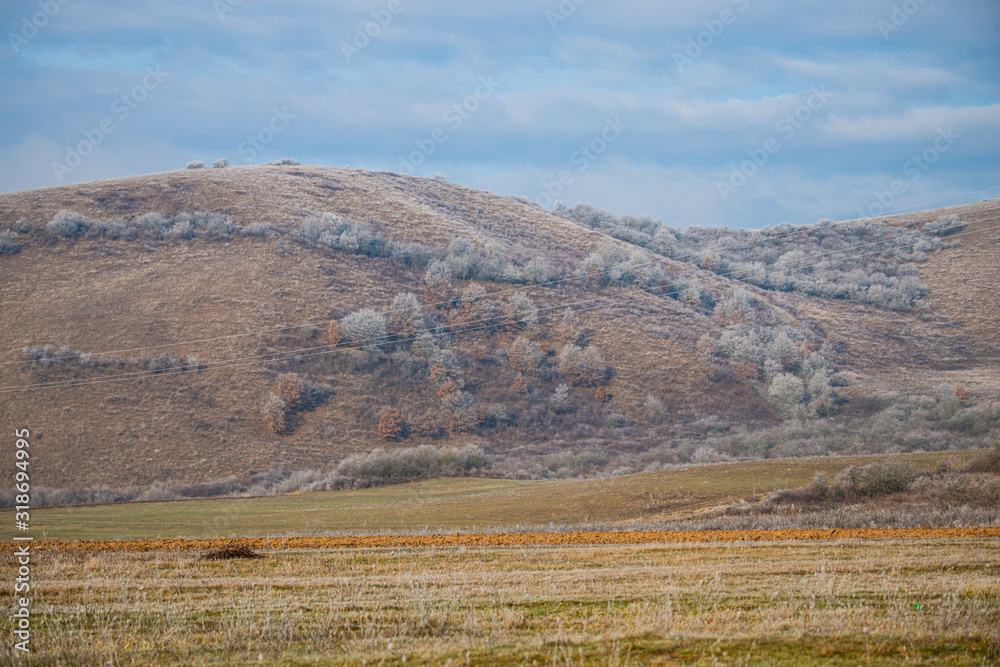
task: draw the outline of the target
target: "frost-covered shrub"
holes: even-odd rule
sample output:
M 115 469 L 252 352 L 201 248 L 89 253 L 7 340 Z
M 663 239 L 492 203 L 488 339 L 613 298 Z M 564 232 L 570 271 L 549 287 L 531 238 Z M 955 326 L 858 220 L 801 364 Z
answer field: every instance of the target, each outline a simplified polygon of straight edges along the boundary
M 544 258 L 539 257 L 531 260 L 525 267 L 523 271 L 524 281 L 530 284 L 536 285 L 548 282 L 552 273 L 551 264 Z
M 666 416 L 667 410 L 662 400 L 650 393 L 646 397 L 643 403 L 643 408 L 648 418 L 655 423 L 660 421 Z
M 762 365 L 763 351 L 761 344 L 763 333 L 758 329 L 740 324 L 726 327 L 717 343 L 717 348 L 722 356 L 737 364 L 747 364 L 757 368 Z
M 772 380 L 768 390 L 768 396 L 780 414 L 786 418 L 796 416 L 799 412 L 806 397 L 805 385 L 801 379 L 794 375 L 787 373 L 781 373 Z
M 734 324 L 752 325 L 756 320 L 756 316 L 760 303 L 756 298 L 744 289 L 736 288 L 729 291 L 715 306 L 713 312 L 713 321 L 724 326 Z
M 442 281 L 446 275 L 448 280 L 479 280 L 484 281 L 518 283 L 524 280 L 521 269 L 507 259 L 503 249 L 498 243 L 488 243 L 485 249 L 485 255 L 477 252 L 471 242 L 465 239 L 455 238 L 450 243 L 444 259 L 429 264 L 435 268 L 432 275 L 429 266 L 428 277 L 428 284 L 433 280 Z
M 272 238 L 276 238 L 280 235 L 277 229 L 273 224 L 257 222 L 246 226 L 242 230 L 243 235 L 249 237 Z
M 418 447 L 396 450 L 388 452 L 378 449 L 369 453 L 350 456 L 343 460 L 337 469 L 337 473 L 343 476 L 365 481 L 375 481 L 406 480 L 440 476 L 456 476 L 469 474 L 487 467 L 487 461 L 481 449 L 473 445 L 467 445 L 461 448 L 439 448 L 429 445 L 423 445 Z
M 387 319 L 389 328 L 393 333 L 411 336 L 425 328 L 422 306 L 416 296 L 411 293 L 399 293 L 394 298 L 391 305 L 391 311 Z
M 452 273 L 451 268 L 447 262 L 440 260 L 432 260 L 429 264 L 425 273 L 425 282 L 429 285 L 434 286 L 450 284 L 454 278 Z
M 702 445 L 695 449 L 691 456 L 691 462 L 696 463 L 709 463 L 718 462 L 721 458 L 718 452 L 710 446 Z
M 401 245 L 394 246 L 393 251 L 393 258 L 412 269 L 423 269 L 429 265 L 432 256 L 430 250 L 421 244 L 416 242 L 409 242 Z
M 774 376 L 780 373 L 790 373 L 795 374 L 800 373 L 805 356 L 803 350 L 786 331 L 777 331 L 764 345 L 763 351 L 765 372 L 770 376 Z
M 19 252 L 22 246 L 16 242 L 17 240 L 17 234 L 12 230 L 7 230 L 0 233 L 0 256 L 7 254 L 14 254 Z
M 224 168 L 229 166 L 229 160 L 226 158 L 218 158 L 213 161 L 213 168 Z
M 54 359 L 54 348 L 50 345 L 43 345 L 39 346 L 31 346 L 23 348 L 23 358 L 27 361 L 43 366 L 51 365 Z
M 342 232 L 348 228 L 349 224 L 339 216 L 331 213 L 326 213 L 319 217 L 311 215 L 306 217 L 297 228 L 292 231 L 292 237 L 295 241 L 307 245 L 321 244 L 331 247 L 335 247 Z
M 142 236 L 143 238 L 158 239 L 163 237 L 166 231 L 172 227 L 172 222 L 170 218 L 158 212 L 149 212 L 139 217 L 132 225 L 136 231 L 137 236 Z M 178 220 L 182 219 L 182 216 L 177 216 Z
M 89 230 L 92 224 L 86 217 L 78 213 L 67 210 L 62 210 L 50 221 L 46 224 L 46 230 L 49 236 L 53 238 L 73 238 L 81 236 Z
M 558 385 L 549 400 L 552 407 L 556 408 L 563 405 L 567 401 L 569 390 L 569 386 L 563 382 L 562 384 Z
M 589 282 L 600 286 L 615 285 L 645 289 L 660 287 L 667 281 L 663 269 L 640 251 L 626 252 L 614 245 L 607 244 L 584 257 L 578 267 L 578 273 L 587 278 Z
M 532 329 L 537 325 L 538 319 L 538 309 L 530 297 L 522 292 L 519 292 L 508 298 L 510 310 L 518 325 Z
M 343 231 L 338 239 L 336 247 L 346 252 L 372 257 L 381 256 L 385 245 L 384 239 L 377 236 L 367 225 L 359 224 L 349 226 Z
M 851 466 L 841 471 L 836 478 L 836 483 L 840 490 L 861 496 L 872 497 L 892 494 L 906 491 L 910 484 L 917 478 L 917 471 L 911 464 L 888 461 L 861 466 Z
M 182 372 L 187 370 L 185 362 L 182 358 L 165 353 L 158 355 L 147 355 L 131 360 L 132 364 L 144 370 L 156 373 L 177 372 Z
M 573 386 L 593 387 L 600 386 L 607 382 L 608 367 L 597 349 L 592 346 L 580 347 L 573 345 L 566 345 L 560 353 L 558 359 L 558 369 L 561 375 L 567 379 Z
M 573 207 L 556 209 L 555 214 L 664 256 L 693 263 L 704 269 L 769 290 L 792 291 L 833 299 L 849 299 L 893 310 L 918 309 L 927 290 L 919 281 L 915 265 L 926 260 L 927 254 L 947 246 L 939 237 L 962 228 L 962 223 L 953 217 L 939 219 L 917 231 L 872 220 L 836 223 L 826 220 L 814 225 L 795 227 L 787 224 L 753 231 L 692 227 L 684 231 L 675 230 L 652 218 L 619 217 L 584 203 Z M 579 270 L 585 275 L 599 276 L 619 262 L 605 252 L 596 252 L 585 258 Z
M 349 344 L 360 345 L 362 349 L 375 350 L 382 346 L 386 341 L 387 327 L 385 318 L 380 311 L 372 309 L 363 309 L 352 313 L 341 320 L 341 326 L 344 337 Z
M 967 225 L 956 215 L 942 216 L 931 222 L 926 223 L 922 229 L 925 234 L 931 234 L 940 237 L 947 236 L 956 233 L 965 229 Z
M 205 167 L 205 163 L 202 161 L 189 161 L 186 166 L 187 169 L 199 169 Z
M 229 240 L 241 230 L 234 225 L 230 217 L 226 215 L 215 213 L 209 213 L 205 215 L 203 223 L 205 235 L 210 239 L 222 241 Z
M 294 240 L 305 245 L 325 247 L 368 257 L 392 257 L 394 245 L 384 237 L 374 231 L 366 224 L 352 223 L 333 213 L 325 213 L 321 216 L 307 216 L 298 227 L 291 233 Z
M 455 238 L 449 243 L 448 253 L 444 261 L 448 269 L 449 274 L 455 279 L 462 280 L 469 280 L 475 278 L 480 272 L 485 262 L 485 258 L 474 250 L 472 245 L 468 240 Z
M 543 356 L 537 344 L 522 336 L 518 336 L 507 349 L 507 355 L 508 366 L 515 372 L 526 376 L 530 376 L 536 373 L 539 367 L 542 362 Z

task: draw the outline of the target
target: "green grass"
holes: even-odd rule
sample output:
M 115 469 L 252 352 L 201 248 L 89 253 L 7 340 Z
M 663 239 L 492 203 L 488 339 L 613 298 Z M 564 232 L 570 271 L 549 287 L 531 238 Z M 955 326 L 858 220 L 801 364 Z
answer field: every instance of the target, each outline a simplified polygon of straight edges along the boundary
M 626 521 L 645 518 L 682 518 L 706 507 L 781 488 L 794 488 L 807 484 L 818 471 L 834 475 L 846 466 L 867 464 L 888 457 L 860 456 L 782 460 L 698 466 L 596 480 L 524 481 L 469 478 L 445 479 L 361 490 L 297 494 L 276 497 L 139 503 L 35 509 L 31 514 L 32 532 L 47 539 L 148 539 L 152 538 L 287 535 L 310 535 L 351 531 L 470 530 L 506 527 Z M 920 469 L 931 469 L 944 458 L 972 459 L 979 451 L 895 455 L 890 458 L 908 461 Z M 12 515 L 2 518 L 12 524 Z

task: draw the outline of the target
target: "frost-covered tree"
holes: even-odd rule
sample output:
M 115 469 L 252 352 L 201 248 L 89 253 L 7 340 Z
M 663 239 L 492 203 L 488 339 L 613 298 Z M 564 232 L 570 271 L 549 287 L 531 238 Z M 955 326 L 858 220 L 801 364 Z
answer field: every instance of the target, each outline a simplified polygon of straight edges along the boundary
M 386 341 L 387 327 L 385 318 L 381 312 L 373 309 L 362 309 L 346 316 L 341 322 L 341 327 L 345 340 L 352 345 L 357 345 L 366 350 L 371 351 L 379 349 Z
M 807 395 L 803 381 L 796 376 L 788 373 L 781 373 L 772 380 L 768 390 L 768 396 L 772 403 L 783 417 L 790 418 L 800 414 Z

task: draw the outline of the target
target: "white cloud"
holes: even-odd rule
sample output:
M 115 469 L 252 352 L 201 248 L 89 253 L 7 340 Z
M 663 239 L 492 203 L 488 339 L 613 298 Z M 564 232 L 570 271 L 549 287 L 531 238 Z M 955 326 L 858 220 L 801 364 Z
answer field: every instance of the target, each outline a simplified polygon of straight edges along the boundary
M 898 114 L 849 118 L 836 114 L 832 114 L 824 129 L 834 139 L 845 139 L 851 141 L 881 142 L 902 140 L 917 141 L 932 138 L 939 129 L 951 127 L 958 133 L 992 139 L 991 143 L 996 143 L 1000 127 L 1000 103 L 985 106 L 912 108 Z

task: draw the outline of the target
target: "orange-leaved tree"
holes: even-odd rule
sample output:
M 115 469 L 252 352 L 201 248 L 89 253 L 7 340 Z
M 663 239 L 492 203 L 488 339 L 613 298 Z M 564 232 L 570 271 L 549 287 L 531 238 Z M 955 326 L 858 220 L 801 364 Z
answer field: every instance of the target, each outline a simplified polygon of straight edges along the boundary
M 386 406 L 381 411 L 377 431 L 380 437 L 387 440 L 398 440 L 403 438 L 405 434 L 405 423 L 399 408 Z

